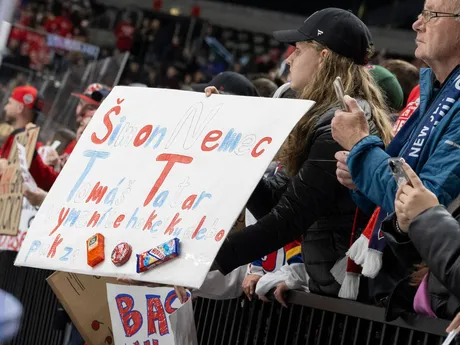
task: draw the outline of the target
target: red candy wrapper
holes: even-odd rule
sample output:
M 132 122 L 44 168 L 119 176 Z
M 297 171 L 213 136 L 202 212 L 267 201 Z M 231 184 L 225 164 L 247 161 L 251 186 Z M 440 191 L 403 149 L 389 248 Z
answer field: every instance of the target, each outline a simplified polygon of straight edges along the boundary
M 113 264 L 117 266 L 121 266 L 125 264 L 130 258 L 132 253 L 132 248 L 129 244 L 125 242 L 121 242 L 116 246 L 112 252 L 111 257 Z
M 180 242 L 178 238 L 174 238 L 158 246 L 140 254 L 137 254 L 137 273 L 144 272 L 154 267 L 169 261 L 175 258 L 180 255 L 179 246 Z

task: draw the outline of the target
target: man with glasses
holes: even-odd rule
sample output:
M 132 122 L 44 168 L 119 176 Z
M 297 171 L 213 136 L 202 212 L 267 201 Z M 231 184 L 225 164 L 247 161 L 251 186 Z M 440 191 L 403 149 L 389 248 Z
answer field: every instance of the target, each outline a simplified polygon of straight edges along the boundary
M 394 237 L 383 237 L 379 230 L 384 218 L 395 211 L 396 182 L 392 175 L 388 162 L 390 157 L 403 157 L 421 179 L 424 185 L 436 195 L 441 204 L 448 205 L 460 194 L 460 0 L 427 0 L 423 10 L 413 25 L 416 36 L 416 57 L 424 61 L 430 68 L 421 70 L 420 87 L 420 103 L 419 107 L 400 130 L 386 149 L 379 138 L 369 135 L 368 122 L 355 100 L 345 96 L 349 111 L 338 111 L 332 123 L 333 138 L 350 154 L 337 153 L 337 176 L 339 181 L 352 190 L 353 199 L 361 210 L 371 213 L 379 206 L 381 207 L 368 247 L 364 248 L 365 256 L 362 273 L 370 277 L 377 277 L 371 283 L 373 296 L 379 300 L 389 294 L 399 280 L 411 273 L 413 265 L 400 261 L 386 246 L 387 241 L 396 241 L 402 245 L 411 245 L 410 238 L 398 230 L 403 226 L 408 227 L 408 219 L 393 218 Z

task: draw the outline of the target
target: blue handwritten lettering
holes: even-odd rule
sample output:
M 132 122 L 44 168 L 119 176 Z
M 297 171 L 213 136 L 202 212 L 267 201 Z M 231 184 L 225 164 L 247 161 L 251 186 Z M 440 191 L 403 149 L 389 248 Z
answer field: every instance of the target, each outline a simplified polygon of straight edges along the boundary
M 72 253 L 73 249 L 74 248 L 69 247 L 65 247 L 64 250 L 65 251 L 67 252 L 58 260 L 63 261 L 67 261 L 69 260 L 68 256 Z
M 91 159 L 90 160 L 85 168 L 83 172 L 72 189 L 67 199 L 68 202 L 72 199 L 79 188 L 91 170 L 95 163 L 97 159 L 105 159 L 109 157 L 110 156 L 109 152 L 98 151 L 92 150 L 88 150 L 83 153 L 83 157 L 87 157 Z

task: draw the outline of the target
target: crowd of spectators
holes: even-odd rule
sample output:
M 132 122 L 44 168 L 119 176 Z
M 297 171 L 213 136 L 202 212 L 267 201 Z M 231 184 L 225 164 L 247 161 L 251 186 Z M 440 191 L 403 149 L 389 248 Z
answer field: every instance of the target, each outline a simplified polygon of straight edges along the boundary
M 434 48 L 430 49 L 424 44 L 417 47 L 416 55 L 431 67 L 422 71 L 406 61 L 394 59 L 383 60 L 378 54 L 372 63 L 373 42 L 368 28 L 350 12 L 333 8 L 315 13 L 300 29 L 275 34 L 278 40 L 293 45 L 284 55 L 283 45 L 272 46 L 260 54 L 234 54 L 230 62 L 226 57 L 226 51 L 211 41 L 203 44 L 201 35 L 191 35 L 190 43 L 185 40 L 186 28 L 151 17 L 144 18 L 138 23 L 128 14 L 123 15 L 115 26 L 116 52 L 130 52 L 131 57 L 120 79 L 122 85 L 143 84 L 147 86 L 190 90 L 210 94 L 219 93 L 247 96 L 284 97 L 315 100 L 316 106 L 294 128 L 271 169 L 260 182 L 247 205 L 254 216 L 243 231 L 231 233 L 214 262 L 222 274 L 235 274 L 238 290 L 231 295 L 246 293 L 251 299 L 255 292 L 262 300 L 270 289 L 275 288 L 275 298 L 284 304 L 283 294 L 290 289 L 299 288 L 313 293 L 358 300 L 387 307 L 387 319 L 397 318 L 402 310 L 442 318 L 454 318 L 460 309 L 455 286 L 458 274 L 451 274 L 458 266 L 458 245 L 447 248 L 450 243 L 433 231 L 439 219 L 446 223 L 444 230 L 451 237 L 458 236 L 459 226 L 442 205 L 448 206 L 458 197 L 459 165 L 457 151 L 460 138 L 457 125 L 460 102 L 458 41 L 453 38 L 447 43 L 436 40 L 436 32 L 458 32 L 460 23 L 455 20 L 432 23 L 434 12 L 425 9 L 414 24 L 414 30 Z M 68 150 L 62 154 L 48 152 L 48 157 L 35 156 L 30 169 L 40 188 L 42 202 L 83 131 L 111 87 L 93 83 L 80 95 L 76 115 L 78 131 Z M 69 4 L 59 7 L 60 15 L 37 19 L 27 4 L 19 19 L 21 24 L 36 28 L 39 21 L 44 30 L 84 41 L 91 13 L 89 6 Z M 15 101 L 24 102 L 13 95 L 7 107 L 13 127 L 22 130 L 26 123 L 35 121 L 35 107 L 14 107 Z M 313 40 L 309 39 L 317 30 L 315 19 L 322 20 L 331 16 L 350 30 L 339 30 L 336 22 L 328 22 L 334 35 L 319 35 Z M 263 256 L 273 251 L 272 257 L 283 257 L 277 276 L 261 264 Z M 338 75 L 343 79 L 346 94 L 342 111 L 331 84 Z M 405 181 L 394 179 L 388 160 L 393 157 L 403 157 L 406 161 L 399 172 Z M 11 51 L 27 46 L 27 34 L 23 37 L 15 32 L 9 42 Z M 448 5 L 438 0 L 427 0 L 452 17 L 459 17 Z M 222 277 L 216 270 L 209 279 L 213 284 Z M 208 26 L 207 37 L 218 36 L 215 28 Z M 432 253 L 447 252 L 448 260 Z M 30 54 L 18 54 L 17 60 L 29 58 Z M 423 227 L 424 221 L 431 224 L 430 232 Z M 279 87 L 292 90 L 276 94 Z M 287 58 L 287 67 L 279 63 Z M 31 202 L 36 197 L 28 193 Z M 258 262 L 262 269 L 254 269 Z M 342 278 L 335 275 L 341 270 Z

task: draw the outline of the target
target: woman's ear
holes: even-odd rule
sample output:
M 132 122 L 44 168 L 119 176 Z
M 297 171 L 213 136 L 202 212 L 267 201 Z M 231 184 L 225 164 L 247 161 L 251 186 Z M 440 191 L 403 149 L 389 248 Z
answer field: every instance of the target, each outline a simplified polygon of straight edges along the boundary
M 329 50 L 325 49 L 323 49 L 322 51 L 321 49 L 320 56 L 320 63 L 323 63 L 328 55 L 329 54 Z

